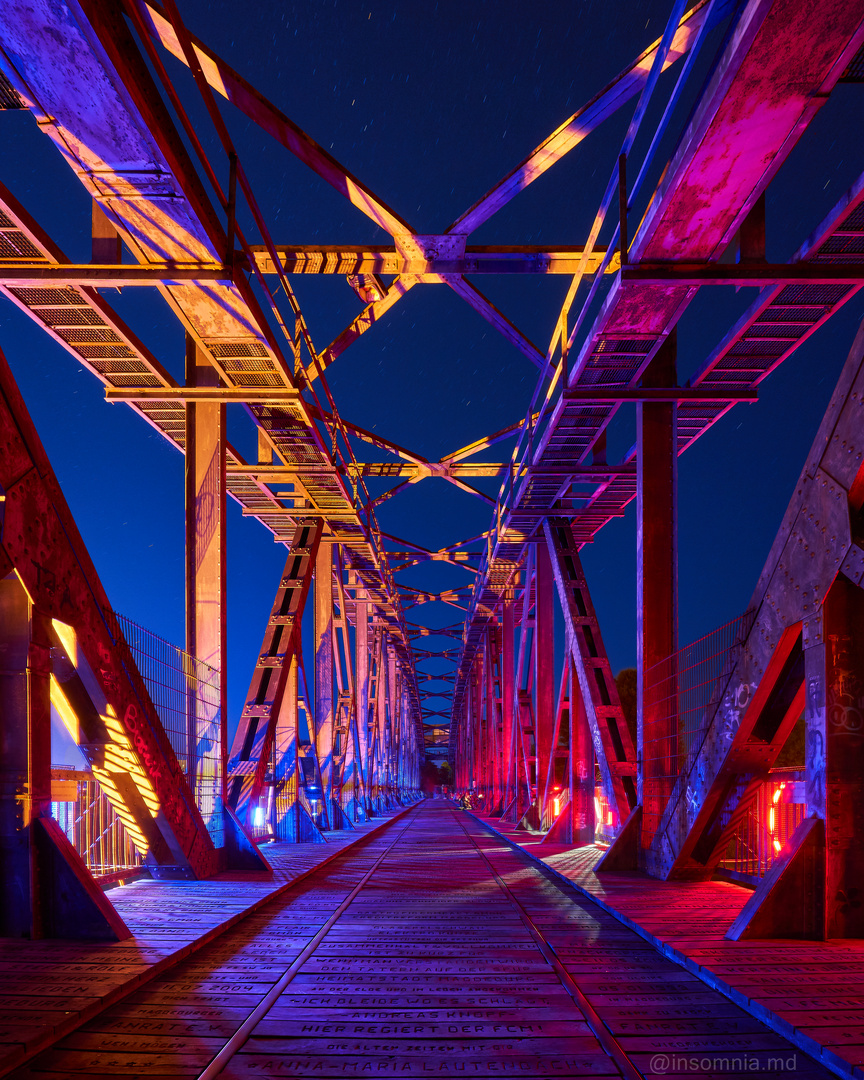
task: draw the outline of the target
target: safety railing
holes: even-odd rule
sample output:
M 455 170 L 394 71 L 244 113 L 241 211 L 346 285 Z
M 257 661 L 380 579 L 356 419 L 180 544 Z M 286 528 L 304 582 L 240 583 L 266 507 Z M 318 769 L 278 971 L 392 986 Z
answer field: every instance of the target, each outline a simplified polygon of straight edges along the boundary
M 220 672 L 154 633 L 140 626 L 124 615 L 114 613 L 179 763 L 192 788 L 197 807 L 216 846 L 224 846 L 224 835 L 221 807 L 220 698 Z
M 759 787 L 755 797 L 748 805 L 721 860 L 718 869 L 743 882 L 755 885 L 771 866 L 796 828 L 805 818 L 804 771 L 780 769 L 771 771 L 768 778 Z M 729 813 L 725 811 L 721 818 L 721 827 L 729 824 Z
M 134 872 L 141 866 L 142 858 L 109 801 L 90 772 L 63 765 L 52 765 L 52 815 L 97 881 L 105 884 Z
M 551 829 L 557 819 L 567 806 L 570 800 L 570 795 L 569 788 L 562 789 L 554 789 L 549 796 L 540 825 L 540 831 L 545 832 Z
M 645 672 L 643 715 L 644 748 L 643 755 L 643 836 L 653 836 L 681 770 L 689 770 L 703 744 L 705 736 L 731 676 L 742 645 L 753 624 L 755 613 L 748 611 L 667 657 Z
M 616 813 L 610 804 L 601 783 L 595 783 L 594 794 L 595 842 L 608 845 L 614 842 L 619 826 Z

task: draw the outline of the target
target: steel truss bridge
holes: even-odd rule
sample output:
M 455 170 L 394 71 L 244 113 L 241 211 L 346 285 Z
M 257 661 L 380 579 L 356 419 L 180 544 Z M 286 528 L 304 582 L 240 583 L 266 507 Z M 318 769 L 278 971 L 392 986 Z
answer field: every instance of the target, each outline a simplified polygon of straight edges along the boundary
M 348 843 L 421 799 L 421 762 L 449 755 L 452 796 L 512 840 L 603 855 L 596 874 L 640 871 L 668 886 L 738 879 L 756 890 L 724 931 L 728 938 L 864 938 L 864 851 L 854 823 L 864 814 L 864 540 L 864 335 L 858 333 L 746 614 L 688 648 L 678 641 L 677 459 L 738 404 L 757 400 L 762 382 L 840 310 L 855 310 L 864 281 L 864 173 L 783 264 L 766 259 L 765 193 L 841 83 L 864 82 L 864 5 L 853 0 L 674 0 L 663 34 L 441 234 L 420 233 L 188 29 L 174 0 L 6 0 L 0 11 L 0 108 L 28 111 L 92 200 L 92 261 L 72 263 L 25 205 L 0 183 L 0 291 L 149 427 L 185 455 L 186 643 L 173 653 L 114 613 L 8 365 L 0 361 L 0 485 L 2 489 L 2 874 L 17 898 L 2 905 L 3 936 L 126 939 L 130 925 L 101 885 L 142 868 L 161 882 L 200 882 L 226 871 L 270 872 L 262 844 Z M 533 367 L 537 385 L 523 419 L 433 461 L 347 419 L 352 407 L 331 392 L 332 367 L 412 290 L 447 285 Z M 580 246 L 475 245 L 473 233 L 619 112 L 628 124 L 589 232 Z M 228 104 L 379 226 L 385 244 L 286 245 L 263 213 L 226 119 Z M 226 518 L 229 497 L 285 547 L 285 561 L 236 733 L 229 741 L 226 665 Z M 635 717 L 621 698 L 579 553 L 634 501 L 636 510 L 638 656 Z M 378 507 L 433 477 L 489 505 L 490 525 L 481 535 L 427 548 L 381 531 Z M 568 282 L 564 303 L 540 348 L 479 288 L 486 275 L 558 275 Z M 755 289 L 752 301 L 686 381 L 678 377 L 677 326 L 695 300 L 722 287 Z M 112 308 L 107 288 L 157 290 L 186 335 L 185 377 L 178 380 Z M 295 291 L 300 274 L 343 277 L 363 310 L 324 348 L 317 347 Z M 87 765 L 73 776 L 50 767 L 51 708 L 72 732 Z M 468 572 L 471 582 L 435 592 L 399 584 L 406 570 L 436 562 Z M 429 850 L 465 843 L 507 893 L 495 861 L 457 814 Z M 607 430 L 630 405 L 636 407 L 636 443 L 618 460 L 607 460 Z M 227 439 L 227 409 L 241 410 L 258 435 L 251 461 Z M 459 622 L 436 630 L 407 618 L 418 605 L 442 602 L 459 611 Z M 92 855 L 96 806 L 127 846 Z M 621 1075 L 639 1075 L 623 1044 L 600 1042 Z M 539 948 L 551 948 L 516 894 L 507 894 Z M 56 806 L 85 798 L 89 809 L 67 827 Z M 441 814 L 407 810 L 423 837 Z M 592 1008 L 563 980 L 594 1030 Z M 392 483 L 372 497 L 369 480 Z

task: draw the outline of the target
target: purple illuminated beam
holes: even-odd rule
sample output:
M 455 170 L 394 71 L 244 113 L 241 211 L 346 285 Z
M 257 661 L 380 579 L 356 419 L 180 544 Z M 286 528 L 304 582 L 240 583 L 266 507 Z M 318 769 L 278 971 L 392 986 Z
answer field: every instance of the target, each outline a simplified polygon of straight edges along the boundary
M 646 83 L 660 42 L 659 38 L 600 93 L 557 129 L 497 185 L 447 229 L 448 233 L 470 234 L 577 145 L 600 124 L 642 90 Z M 707 14 L 708 2 L 703 0 L 682 18 L 664 65 L 664 69 L 679 59 L 690 49 Z

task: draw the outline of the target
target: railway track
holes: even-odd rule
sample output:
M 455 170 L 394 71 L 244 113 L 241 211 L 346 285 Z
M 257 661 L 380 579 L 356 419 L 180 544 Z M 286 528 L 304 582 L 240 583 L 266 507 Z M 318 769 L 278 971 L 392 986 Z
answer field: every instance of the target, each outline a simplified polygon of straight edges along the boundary
M 17 1080 L 120 1076 L 185 1078 L 429 1076 L 611 1077 L 776 1075 L 789 1070 L 799 1080 L 833 1075 L 689 973 L 677 967 L 602 910 L 541 871 L 527 857 L 448 804 L 427 801 L 307 879 L 295 889 L 12 1074 Z

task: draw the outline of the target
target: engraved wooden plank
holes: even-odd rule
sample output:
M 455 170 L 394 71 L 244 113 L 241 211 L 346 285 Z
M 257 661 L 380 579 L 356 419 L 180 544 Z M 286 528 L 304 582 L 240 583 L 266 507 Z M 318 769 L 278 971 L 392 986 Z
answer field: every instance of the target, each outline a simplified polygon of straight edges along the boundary
M 816 1033 L 821 1044 L 826 1046 L 853 1045 L 864 1047 L 864 1026 L 859 1018 L 856 1023 L 838 1026 L 814 1027 L 802 1026 L 800 1030 L 806 1034 L 812 1031 Z
M 704 1005 L 690 1005 L 674 1006 L 652 1003 L 642 1006 L 598 1006 L 597 1011 L 606 1024 L 612 1027 L 623 1022 L 643 1022 L 652 1023 L 656 1020 L 660 1025 L 667 1020 L 679 1019 L 683 1020 L 703 1018 L 712 1020 L 718 1017 L 745 1018 L 747 1022 L 759 1023 L 737 1006 L 721 998 Z
M 572 1000 L 563 987 L 550 985 L 537 992 L 522 988 L 503 995 L 500 990 L 484 990 L 466 989 L 461 992 L 440 993 L 423 991 L 411 993 L 399 992 L 393 994 L 353 992 L 346 993 L 340 992 L 304 994 L 290 991 L 278 997 L 275 1009 L 281 1006 L 302 1007 L 306 1006 L 368 1008 L 378 1007 L 387 1008 L 432 1008 L 501 1007 L 511 1009 L 524 1007 L 549 1009 L 567 1006 Z
M 803 1029 L 808 1029 L 821 1026 L 828 1027 L 843 1025 L 854 1025 L 860 1029 L 864 1029 L 864 1009 L 856 1010 L 847 1010 L 826 1008 L 822 1011 L 816 1010 L 792 1010 L 783 1012 L 784 1018 L 794 1026 Z
M 381 974 L 370 973 L 362 975 L 349 973 L 339 974 L 302 973 L 294 977 L 292 984 L 304 988 L 323 987 L 360 989 L 384 986 L 390 987 L 439 989 L 451 992 L 472 992 L 485 987 L 498 990 L 508 986 L 524 989 L 527 980 L 519 975 L 480 973 L 476 975 L 455 975 Z M 537 984 L 555 984 L 557 977 L 551 970 L 548 974 L 540 972 L 531 974 L 530 985 L 542 988 Z
M 415 1020 L 355 1021 L 336 1018 L 332 1020 L 269 1018 L 256 1027 L 255 1035 L 259 1037 L 289 1036 L 300 1039 L 304 1036 L 314 1036 L 325 1039 L 336 1038 L 354 1039 L 359 1038 L 426 1039 L 501 1038 L 515 1038 L 522 1039 L 583 1036 L 591 1037 L 590 1027 L 583 1021 L 527 1020 L 523 1018 L 509 1022 L 470 1020 L 433 1022 Z
M 98 1051 L 115 1053 L 162 1056 L 195 1054 L 204 1056 L 205 1060 L 216 1054 L 225 1041 L 217 1036 L 188 1038 L 184 1036 L 152 1034 L 90 1031 L 89 1026 L 68 1036 L 63 1043 L 64 1050 Z
M 371 1022 L 376 1023 L 410 1021 L 423 1022 L 460 1023 L 474 1021 L 490 1024 L 495 1023 L 562 1021 L 580 1023 L 582 1014 L 572 1003 L 569 1008 L 538 1008 L 522 1007 L 517 1009 L 485 1008 L 436 1009 L 432 1008 L 403 1009 L 379 1008 L 306 1008 L 299 1006 L 284 1008 L 276 1006 L 268 1012 L 266 1022 L 277 1020 L 288 1022 Z
M 526 1078 L 590 1076 L 620 1077 L 606 1055 L 533 1056 L 526 1054 L 508 1059 L 509 1068 L 503 1067 L 500 1058 L 455 1057 L 436 1061 L 433 1069 L 422 1069 L 427 1075 L 448 1076 L 498 1077 L 509 1072 Z M 269 1054 L 253 1054 L 243 1052 L 233 1060 L 222 1075 L 228 1080 L 262 1076 L 327 1076 L 326 1058 L 306 1056 L 272 1058 Z M 339 1062 L 339 1077 L 410 1076 L 413 1069 L 417 1076 L 418 1059 L 394 1055 L 363 1057 L 343 1056 Z
M 736 1052 L 732 1050 L 709 1051 L 703 1054 L 695 1054 L 689 1051 L 668 1053 L 668 1072 L 664 1066 L 663 1075 L 677 1078 L 694 1075 L 695 1070 L 700 1077 L 731 1077 L 735 1080 L 759 1074 L 773 1077 L 788 1074 L 793 1075 L 796 1080 L 830 1080 L 835 1075 L 814 1062 L 799 1050 L 787 1044 L 785 1051 L 780 1054 L 775 1050 Z M 632 1059 L 634 1065 L 647 1076 L 652 1076 L 652 1057 L 656 1059 L 656 1055 L 633 1052 Z
M 209 1060 L 207 1050 L 197 1051 L 193 1048 L 181 1055 L 111 1052 L 64 1050 L 52 1050 L 40 1056 L 38 1068 L 28 1069 L 21 1077 L 47 1080 L 46 1075 L 58 1074 L 62 1076 L 88 1075 L 109 1078 L 115 1076 L 175 1076 L 194 1077 L 200 1073 Z
M 458 958 L 377 958 L 367 961 L 356 958 L 313 957 L 303 966 L 302 973 L 359 974 L 363 973 L 382 974 L 409 974 L 482 976 L 489 973 L 500 974 L 523 974 L 548 973 L 548 966 L 542 958 L 535 961 L 517 963 L 483 955 L 477 958 L 474 963 Z
M 622 986 L 619 992 L 614 992 L 610 994 L 586 994 L 595 1009 L 600 1010 L 605 1006 L 617 1007 L 630 1005 L 639 1006 L 650 1000 L 652 1004 L 687 1005 L 694 1005 L 713 1004 L 718 998 L 717 992 L 709 990 L 706 986 L 703 992 L 693 993 L 684 996 L 678 994 L 654 992 L 638 993 L 632 993 Z
M 675 1052 L 701 1054 L 710 1052 L 749 1053 L 764 1050 L 774 1050 L 779 1052 L 790 1049 L 790 1044 L 785 1040 L 770 1032 L 755 1034 L 702 1034 L 680 1035 L 661 1034 L 651 1035 L 623 1035 L 617 1040 L 627 1052 L 645 1052 L 662 1053 Z
M 146 1005 L 125 1003 L 114 1007 L 102 1014 L 94 1023 L 100 1023 L 105 1019 L 120 1023 L 133 1020 L 146 1023 L 151 1020 L 172 1020 L 240 1022 L 249 1014 L 249 1008 L 238 1008 L 234 1009 L 218 1006 L 207 1006 L 184 1004 L 166 1004 Z
M 615 1035 L 663 1037 L 671 1036 L 710 1035 L 732 1036 L 743 1034 L 764 1034 L 767 1028 L 757 1020 L 745 1013 L 741 1019 L 731 1016 L 716 1017 L 712 1014 L 712 1018 L 696 1019 L 668 1019 L 656 1017 L 647 1017 L 640 1019 L 616 1019 L 608 1022 Z

